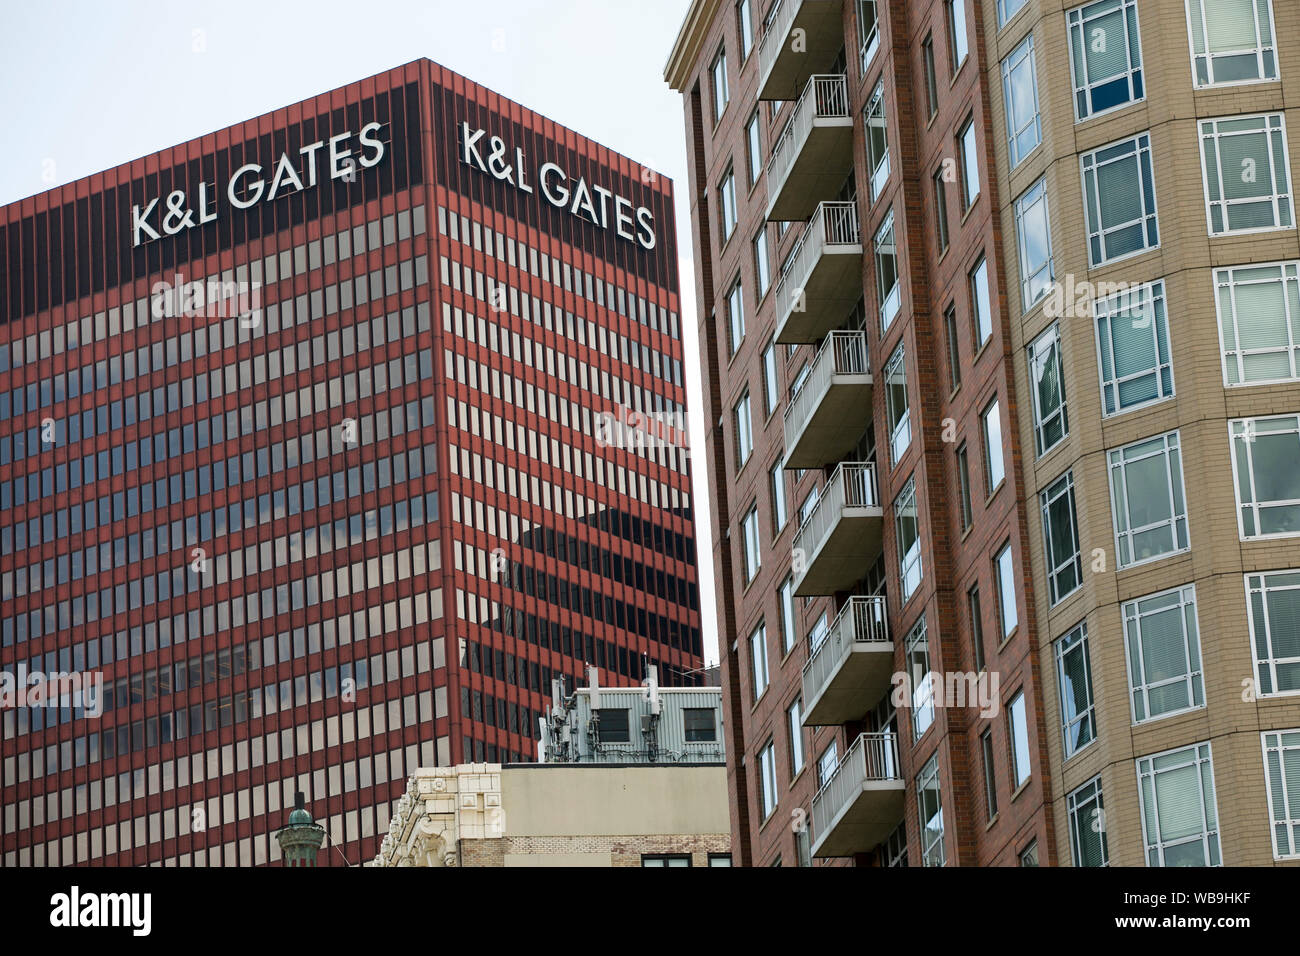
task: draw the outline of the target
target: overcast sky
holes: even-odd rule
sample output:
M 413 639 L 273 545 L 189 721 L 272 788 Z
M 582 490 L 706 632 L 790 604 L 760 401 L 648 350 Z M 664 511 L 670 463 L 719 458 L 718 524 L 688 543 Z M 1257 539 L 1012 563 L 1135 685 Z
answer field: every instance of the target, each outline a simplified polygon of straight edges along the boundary
M 0 205 L 11 202 L 426 56 L 673 179 L 676 185 L 685 358 L 693 436 L 703 436 L 681 98 L 662 79 L 663 66 L 690 0 L 453 0 L 279 3 L 224 0 L 219 2 L 47 3 L 9 5 L 0 35 L 0 128 L 5 131 L 5 156 L 0 168 Z M 706 659 L 718 660 L 707 476 L 702 454 L 694 474 L 701 599 Z

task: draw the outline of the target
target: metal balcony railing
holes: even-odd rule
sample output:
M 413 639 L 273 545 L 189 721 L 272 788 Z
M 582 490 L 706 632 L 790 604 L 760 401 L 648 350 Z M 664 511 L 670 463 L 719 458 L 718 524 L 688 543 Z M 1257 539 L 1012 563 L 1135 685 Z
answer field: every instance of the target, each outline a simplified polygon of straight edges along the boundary
M 832 331 L 824 340 L 799 387 L 792 395 L 783 415 L 786 447 L 792 447 L 795 439 L 806 427 L 831 386 L 834 376 L 868 374 L 868 354 L 865 331 Z
M 821 837 L 845 805 L 856 797 L 867 782 L 896 781 L 901 780 L 896 735 L 892 733 L 864 733 L 858 737 L 814 796 L 812 803 L 814 833 Z
M 765 77 L 770 73 L 772 66 L 781 53 L 789 33 L 791 25 L 802 0 L 776 0 L 768 12 L 764 22 L 764 30 L 759 45 L 759 62 L 760 76 Z
M 841 610 L 825 636 L 814 647 L 810 642 L 808 659 L 803 667 L 803 686 L 805 690 L 805 700 L 811 700 L 823 690 L 856 645 L 874 644 L 881 645 L 890 643 L 887 609 L 884 596 L 852 596 Z
M 797 308 L 805 308 L 804 291 L 815 267 L 830 246 L 860 246 L 861 241 L 856 202 L 821 202 L 798 240 L 777 285 L 777 300 L 783 313 L 781 319 Z
M 878 507 L 874 463 L 844 462 L 839 465 L 824 488 L 821 496 L 796 536 L 793 544 L 794 550 L 802 552 L 809 564 L 841 518 L 845 507 Z
M 779 192 L 814 124 L 816 119 L 841 119 L 849 117 L 849 103 L 846 78 L 844 74 L 817 74 L 810 77 L 794 106 L 791 117 L 774 146 L 766 169 L 770 196 Z

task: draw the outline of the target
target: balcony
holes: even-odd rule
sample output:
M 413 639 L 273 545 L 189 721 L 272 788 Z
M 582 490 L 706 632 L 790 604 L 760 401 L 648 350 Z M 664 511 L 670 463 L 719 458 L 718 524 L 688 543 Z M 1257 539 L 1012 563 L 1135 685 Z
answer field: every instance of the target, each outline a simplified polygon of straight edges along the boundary
M 859 719 L 889 691 L 894 670 L 894 645 L 889 632 L 885 598 L 881 596 L 853 596 L 840 611 L 829 631 L 816 647 L 812 647 L 802 675 L 805 726 L 832 726 Z
M 820 341 L 827 332 L 841 324 L 863 295 L 862 268 L 863 254 L 856 205 L 852 202 L 823 202 L 818 205 L 797 243 L 776 288 L 777 318 L 775 341 L 781 344 L 800 344 Z
M 792 100 L 811 74 L 832 62 L 844 44 L 843 10 L 841 0 L 779 0 L 769 12 L 759 49 L 760 63 L 760 84 L 758 98 L 765 100 Z
M 839 465 L 823 490 L 821 496 L 796 536 L 793 545 L 797 561 L 804 567 L 795 579 L 794 592 L 797 596 L 829 595 L 850 589 L 865 576 L 882 548 L 883 512 L 877 496 L 873 463 L 846 462 Z
M 813 833 L 812 854 L 817 857 L 841 857 L 868 852 L 885 840 L 903 818 L 905 787 L 900 775 L 896 735 L 892 733 L 866 733 L 860 735 L 812 799 Z
M 828 335 L 819 350 L 802 385 L 789 400 L 783 415 L 787 468 L 815 468 L 846 458 L 871 420 L 873 378 L 868 370 L 866 337 L 863 331 L 835 331 Z
M 794 107 L 790 120 L 777 140 L 767 166 L 768 209 L 767 219 L 777 221 L 804 220 L 811 216 L 821 199 L 836 196 L 852 168 L 852 147 L 853 135 L 846 81 L 844 74 L 812 75 Z

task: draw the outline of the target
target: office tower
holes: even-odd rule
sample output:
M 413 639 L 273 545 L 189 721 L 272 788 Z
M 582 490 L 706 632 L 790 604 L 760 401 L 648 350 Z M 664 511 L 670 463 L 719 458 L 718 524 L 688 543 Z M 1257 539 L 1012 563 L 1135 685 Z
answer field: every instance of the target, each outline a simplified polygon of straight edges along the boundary
M 1264 865 L 1296 856 L 1300 725 L 1295 658 L 1300 635 L 1295 466 L 1300 461 L 1297 255 L 1285 90 L 1299 74 L 1300 8 L 1280 0 L 1110 0 L 1066 6 L 1033 0 L 700 0 L 691 6 L 665 70 L 685 104 L 706 409 L 719 426 L 705 452 L 719 505 L 714 538 L 737 862 L 941 865 Z
M 0 662 L 6 672 L 103 677 L 99 703 L 73 692 L 59 709 L 27 704 L 3 711 L 3 863 L 249 865 L 279 858 L 272 834 L 300 790 L 327 832 L 321 865 L 358 864 L 376 854 L 392 807 L 417 767 L 535 759 L 541 712 L 555 678 L 574 688 L 592 663 L 610 684 L 636 685 L 651 661 L 667 685 L 696 685 L 702 663 L 688 462 L 675 423 L 684 405 L 671 182 L 425 59 L 13 204 L 0 212 L 0 421 L 0 585 Z

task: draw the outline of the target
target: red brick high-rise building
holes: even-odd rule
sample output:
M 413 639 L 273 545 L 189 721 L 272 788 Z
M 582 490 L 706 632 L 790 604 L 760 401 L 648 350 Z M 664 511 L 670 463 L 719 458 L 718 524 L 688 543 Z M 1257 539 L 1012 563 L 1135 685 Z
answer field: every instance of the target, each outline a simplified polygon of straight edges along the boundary
M 675 428 L 685 413 L 672 185 L 660 175 L 424 59 L 0 209 L 0 669 L 16 677 L 3 711 L 3 865 L 84 864 L 249 865 L 279 859 L 272 835 L 299 790 L 328 833 L 323 866 L 373 858 L 408 777 L 418 766 L 534 759 L 539 718 L 559 677 L 572 690 L 596 664 L 606 685 L 638 683 L 649 660 L 668 686 L 703 682 L 689 464 Z M 60 708 L 20 699 L 19 686 L 61 672 L 103 687 Z

